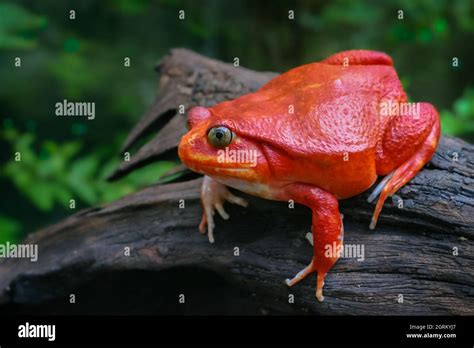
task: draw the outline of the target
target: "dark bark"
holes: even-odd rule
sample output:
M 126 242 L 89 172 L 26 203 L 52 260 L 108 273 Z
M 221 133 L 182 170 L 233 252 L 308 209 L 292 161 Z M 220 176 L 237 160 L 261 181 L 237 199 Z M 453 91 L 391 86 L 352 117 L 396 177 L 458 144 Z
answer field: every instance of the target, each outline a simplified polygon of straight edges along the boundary
M 365 261 L 358 261 L 354 258 L 341 258 L 326 278 L 325 301 L 319 304 L 314 297 L 315 275 L 288 289 L 283 280 L 292 276 L 310 261 L 313 250 L 303 236 L 310 230 L 311 216 L 309 209 L 299 206 L 289 210 L 287 203 L 267 201 L 244 195 L 251 202 L 248 209 L 228 205 L 229 222 L 217 218 L 216 243 L 212 245 L 196 230 L 201 214 L 199 199 L 200 179 L 182 181 L 193 176 L 184 176 L 179 183 L 153 186 L 104 206 L 83 211 L 55 225 L 31 234 L 25 242 L 39 244 L 39 259 L 35 264 L 27 260 L 10 259 L 0 262 L 0 298 L 4 310 L 13 312 L 74 313 L 244 313 L 393 314 L 474 314 L 474 281 L 472 240 L 474 236 L 474 147 L 458 139 L 443 136 L 431 162 L 385 206 L 375 231 L 369 231 L 368 226 L 374 207 L 366 201 L 368 193 L 341 202 L 341 211 L 345 216 L 345 243 L 364 245 Z M 161 158 L 176 157 L 176 146 L 185 129 L 185 115 L 175 114 L 180 106 L 209 105 L 255 90 L 275 74 L 259 73 L 214 61 L 185 50 L 174 50 L 159 64 L 161 88 L 155 104 L 131 133 L 124 146 L 124 151 L 131 151 L 140 138 L 159 129 L 158 134 L 136 152 L 111 178 L 118 178 L 139 167 Z M 71 293 L 76 295 L 76 305 L 67 304 Z M 178 294 L 185 294 L 186 304 L 178 304 Z M 295 304 L 288 303 L 289 294 L 295 294 Z M 234 256 L 234 247 L 239 247 L 240 256 Z M 179 207 L 179 200 L 185 200 L 185 209 Z M 130 256 L 123 255 L 126 247 L 130 248 Z M 403 200 L 403 208 L 398 207 L 399 198 Z M 180 168 L 169 175 L 186 170 Z

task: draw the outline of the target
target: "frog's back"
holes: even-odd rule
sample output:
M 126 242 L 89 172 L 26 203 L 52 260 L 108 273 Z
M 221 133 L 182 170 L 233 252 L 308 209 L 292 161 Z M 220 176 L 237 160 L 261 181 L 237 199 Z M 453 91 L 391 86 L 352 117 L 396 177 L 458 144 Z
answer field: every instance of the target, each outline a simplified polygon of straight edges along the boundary
M 287 170 L 289 163 L 281 168 L 274 166 L 273 170 L 276 177 L 291 181 L 300 181 L 313 184 L 335 194 L 338 198 L 347 198 L 367 190 L 377 179 L 376 164 L 376 148 L 390 117 L 379 115 L 380 103 L 387 100 L 399 102 L 406 101 L 406 96 L 389 57 L 383 54 L 375 53 L 375 57 L 367 57 L 356 54 L 354 65 L 344 66 L 339 62 L 344 60 L 344 56 L 335 55 L 322 63 L 313 63 L 298 67 L 273 79 L 256 92 L 212 107 L 210 112 L 234 123 L 239 134 L 257 140 L 263 144 L 268 158 L 284 157 L 292 158 L 291 171 Z
M 392 66 L 382 65 L 359 65 L 347 67 L 322 63 L 312 63 L 291 70 L 273 79 L 256 92 L 212 107 L 213 113 L 228 119 L 234 119 L 241 134 L 270 144 L 296 156 L 301 157 L 309 156 L 322 162 L 330 162 L 337 157 L 348 154 L 363 153 L 374 150 L 385 120 L 379 116 L 379 102 L 386 99 L 402 101 L 406 98 L 396 73 Z

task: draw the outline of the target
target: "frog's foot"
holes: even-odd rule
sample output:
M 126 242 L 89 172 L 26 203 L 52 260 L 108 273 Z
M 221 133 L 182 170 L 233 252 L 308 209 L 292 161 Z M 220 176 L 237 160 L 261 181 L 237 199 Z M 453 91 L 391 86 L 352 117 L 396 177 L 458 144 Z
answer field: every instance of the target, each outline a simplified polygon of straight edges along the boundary
M 201 222 L 199 226 L 199 230 L 202 234 L 206 234 L 206 224 L 207 226 L 208 239 L 210 243 L 214 243 L 213 231 L 215 227 L 214 220 L 215 211 L 217 210 L 220 216 L 225 220 L 229 219 L 229 215 L 224 209 L 223 205 L 225 201 L 245 207 L 249 206 L 248 205 L 247 201 L 240 197 L 235 196 L 228 190 L 226 186 L 207 176 L 204 177 L 201 189 L 201 200 L 203 207 L 203 212 Z
M 324 302 L 323 289 L 324 283 L 324 279 L 327 273 L 319 269 L 318 271 L 317 262 L 314 258 L 309 265 L 299 272 L 291 279 L 285 279 L 286 284 L 290 287 L 294 285 L 302 280 L 311 273 L 317 272 L 317 276 L 316 297 L 320 302 Z

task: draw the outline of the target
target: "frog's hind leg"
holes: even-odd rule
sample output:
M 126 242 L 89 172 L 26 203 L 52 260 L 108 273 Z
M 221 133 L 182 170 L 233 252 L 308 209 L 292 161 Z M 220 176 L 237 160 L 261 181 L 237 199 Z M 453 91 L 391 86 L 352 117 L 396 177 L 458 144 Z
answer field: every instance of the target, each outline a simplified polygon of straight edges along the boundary
M 431 129 L 429 133 L 416 152 L 411 157 L 392 172 L 385 177 L 379 185 L 369 197 L 369 201 L 374 200 L 380 191 L 380 196 L 377 202 L 376 206 L 369 228 L 374 229 L 383 206 L 386 199 L 394 194 L 414 177 L 432 157 L 437 146 L 440 134 L 440 125 L 438 116 L 436 110 L 430 104 L 422 103 L 421 116 L 430 123 Z

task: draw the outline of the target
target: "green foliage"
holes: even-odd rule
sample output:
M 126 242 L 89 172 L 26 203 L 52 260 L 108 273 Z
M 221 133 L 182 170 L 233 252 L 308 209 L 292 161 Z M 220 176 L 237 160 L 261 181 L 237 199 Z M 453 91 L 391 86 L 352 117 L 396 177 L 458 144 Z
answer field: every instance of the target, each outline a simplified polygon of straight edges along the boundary
M 9 178 L 22 193 L 27 196 L 38 209 L 46 212 L 52 210 L 56 203 L 68 209 L 70 199 L 75 199 L 90 205 L 109 201 L 134 191 L 140 187 L 158 181 L 162 174 L 172 168 L 175 163 L 163 161 L 139 171 L 116 183 L 107 183 L 105 179 L 113 169 L 119 166 L 119 160 L 115 158 L 102 158 L 99 150 L 79 156 L 82 146 L 77 140 L 60 144 L 50 141 L 46 141 L 40 144 L 38 153 L 34 149 L 35 136 L 29 132 L 21 134 L 16 130 L 11 128 L 3 131 L 2 135 L 11 145 L 14 152 L 20 156 L 17 162 L 14 157 L 2 167 L 2 174 Z
M 36 47 L 37 42 L 37 33 L 39 29 L 45 28 L 47 23 L 46 18 L 32 14 L 32 13 L 17 5 L 10 3 L 0 3 L 0 49 L 24 49 Z
M 19 222 L 11 218 L 1 215 L 0 216 L 0 244 L 3 244 L 8 241 L 12 243 L 16 243 L 20 237 L 21 226 Z
M 463 137 L 472 141 L 474 140 L 474 88 L 470 88 L 465 90 L 464 94 L 458 99 L 454 103 L 452 111 L 446 110 L 442 111 L 440 115 L 443 133 L 455 135 Z
M 151 1 L 149 0 L 115 0 L 110 2 L 111 5 L 116 7 L 117 10 L 126 15 L 133 15 L 142 14 L 149 6 Z

